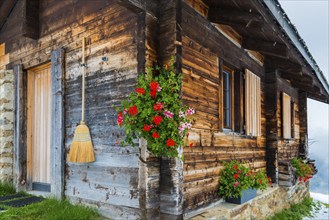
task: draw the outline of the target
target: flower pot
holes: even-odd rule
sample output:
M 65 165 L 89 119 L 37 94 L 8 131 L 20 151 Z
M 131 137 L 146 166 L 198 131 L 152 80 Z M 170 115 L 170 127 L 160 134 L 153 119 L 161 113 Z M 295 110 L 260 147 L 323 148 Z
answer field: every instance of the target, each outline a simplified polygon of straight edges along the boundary
M 231 198 L 226 198 L 226 202 L 237 204 L 242 204 L 256 197 L 257 191 L 256 189 L 246 189 L 248 190 L 243 190 L 242 192 L 242 196 L 236 198 L 230 197 Z

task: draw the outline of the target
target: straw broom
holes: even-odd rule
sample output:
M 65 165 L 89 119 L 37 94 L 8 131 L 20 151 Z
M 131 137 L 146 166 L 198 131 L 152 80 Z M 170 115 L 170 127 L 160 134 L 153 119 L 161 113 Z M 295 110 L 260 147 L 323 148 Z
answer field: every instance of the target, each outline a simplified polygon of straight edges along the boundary
M 84 118 L 85 96 L 85 74 L 86 70 L 85 57 L 85 38 L 83 38 L 82 41 L 82 64 L 83 68 L 82 81 L 82 113 L 81 118 L 82 118 L 80 123 L 76 128 L 73 140 L 69 154 L 68 160 L 69 162 L 82 163 L 94 162 L 95 160 L 93 145 L 91 139 L 89 128 L 85 125 Z

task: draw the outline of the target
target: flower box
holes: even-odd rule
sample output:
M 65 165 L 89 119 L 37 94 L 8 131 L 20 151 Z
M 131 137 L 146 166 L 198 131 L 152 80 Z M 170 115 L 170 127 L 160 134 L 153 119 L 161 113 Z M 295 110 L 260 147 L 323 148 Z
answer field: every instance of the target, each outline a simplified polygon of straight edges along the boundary
M 226 198 L 226 202 L 237 204 L 242 204 L 256 197 L 257 191 L 256 189 L 249 189 L 245 190 L 242 190 L 242 196 L 240 196 L 236 198 L 230 197 L 232 198 Z

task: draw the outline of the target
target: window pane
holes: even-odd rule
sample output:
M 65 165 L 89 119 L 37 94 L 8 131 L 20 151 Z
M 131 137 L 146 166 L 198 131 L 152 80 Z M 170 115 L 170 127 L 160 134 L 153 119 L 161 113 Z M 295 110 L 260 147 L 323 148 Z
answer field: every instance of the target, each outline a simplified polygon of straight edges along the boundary
M 231 128 L 231 78 L 230 73 L 224 71 L 223 74 L 223 119 L 224 127 L 227 128 Z

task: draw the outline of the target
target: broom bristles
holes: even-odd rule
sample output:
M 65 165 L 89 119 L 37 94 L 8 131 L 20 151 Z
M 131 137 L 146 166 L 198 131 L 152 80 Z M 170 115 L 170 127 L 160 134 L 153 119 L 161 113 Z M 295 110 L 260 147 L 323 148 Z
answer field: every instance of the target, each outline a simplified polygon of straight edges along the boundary
M 69 162 L 82 163 L 94 162 L 95 160 L 93 145 L 91 139 L 89 129 L 83 122 L 79 125 L 78 125 L 75 131 L 74 137 L 69 154 L 68 160 Z

